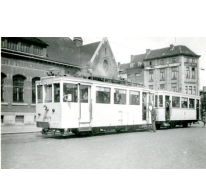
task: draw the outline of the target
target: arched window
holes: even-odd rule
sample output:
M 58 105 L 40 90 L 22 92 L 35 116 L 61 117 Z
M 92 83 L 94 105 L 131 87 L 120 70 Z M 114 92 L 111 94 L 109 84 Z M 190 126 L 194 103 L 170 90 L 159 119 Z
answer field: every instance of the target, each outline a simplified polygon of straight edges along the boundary
M 32 79 L 32 103 L 36 103 L 36 87 L 35 82 L 40 80 L 40 78 L 38 77 L 36 77 Z
M 3 73 L 1 73 L 1 102 L 5 101 L 4 100 L 4 82 L 6 75 Z
M 13 102 L 24 102 L 24 81 L 26 78 L 24 76 L 20 75 L 17 75 L 13 76 Z
M 106 72 L 107 72 L 109 67 L 108 62 L 109 61 L 105 60 L 103 62 L 103 68 L 105 71 Z

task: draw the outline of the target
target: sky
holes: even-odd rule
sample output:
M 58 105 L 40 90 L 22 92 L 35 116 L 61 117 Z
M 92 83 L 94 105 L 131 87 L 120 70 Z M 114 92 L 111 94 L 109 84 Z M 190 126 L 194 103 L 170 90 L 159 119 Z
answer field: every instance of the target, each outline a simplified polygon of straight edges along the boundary
M 151 49 L 151 50 L 163 48 L 168 47 L 171 45 L 169 44 L 178 45 L 184 45 L 186 46 L 196 54 L 202 56 L 199 58 L 200 66 L 200 88 L 201 90 L 203 86 L 206 86 L 206 37 L 107 37 L 108 40 L 113 52 L 116 62 L 125 63 L 129 63 L 132 55 L 144 54 L 146 51 L 146 49 Z M 103 37 L 82 37 L 83 39 L 83 44 L 86 44 L 98 41 L 102 41 Z

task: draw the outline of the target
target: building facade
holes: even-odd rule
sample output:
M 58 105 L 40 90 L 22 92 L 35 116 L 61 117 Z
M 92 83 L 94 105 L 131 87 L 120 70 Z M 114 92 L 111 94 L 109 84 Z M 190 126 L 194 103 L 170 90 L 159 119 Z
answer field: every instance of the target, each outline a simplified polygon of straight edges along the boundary
M 83 41 L 81 37 L 76 37 L 72 40 L 69 38 L 43 38 L 45 37 L 38 38 L 34 37 L 30 38 L 20 37 L 5 37 L 1 39 L 1 124 L 35 124 L 35 111 L 36 97 L 35 82 L 39 80 L 42 77 L 47 76 L 50 71 L 55 69 L 58 73 L 58 75 L 81 76 L 82 74 L 97 75 L 110 78 L 117 78 L 118 74 L 116 61 L 113 54 L 107 38 L 103 38 L 102 41 L 97 42 L 85 45 L 83 45 Z
M 135 59 L 142 59 L 144 65 L 141 67 L 143 72 L 141 75 L 143 80 L 143 84 L 148 88 L 158 90 L 165 90 L 197 95 L 199 94 L 198 89 L 199 91 L 199 57 L 201 57 L 190 50 L 190 49 L 185 46 L 178 46 L 170 45 L 170 47 L 154 50 L 147 49 L 145 54 L 135 55 Z M 127 74 L 129 69 L 128 66 L 132 63 L 127 63 L 129 64 L 124 64 L 122 69 L 126 69 L 125 71 Z M 133 76 L 140 70 L 137 68 L 133 68 Z M 138 78 L 137 82 L 141 81 Z

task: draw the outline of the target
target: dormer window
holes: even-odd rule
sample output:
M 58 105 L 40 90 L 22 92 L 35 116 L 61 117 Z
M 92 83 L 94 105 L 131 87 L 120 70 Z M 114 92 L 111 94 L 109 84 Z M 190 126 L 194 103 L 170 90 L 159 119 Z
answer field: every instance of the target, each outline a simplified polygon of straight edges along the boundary
M 151 60 L 149 63 L 150 67 L 152 64 Z
M 161 58 L 160 63 L 160 65 L 163 65 L 163 60 Z
M 143 64 L 140 62 L 138 62 L 138 66 L 141 66 Z
M 130 68 L 133 68 L 134 67 L 134 63 L 131 63 L 130 66 Z
M 35 46 L 34 44 L 33 49 L 33 54 L 42 56 L 43 54 L 43 48 L 38 46 Z
M 176 59 L 174 58 L 172 58 L 172 63 L 176 63 Z

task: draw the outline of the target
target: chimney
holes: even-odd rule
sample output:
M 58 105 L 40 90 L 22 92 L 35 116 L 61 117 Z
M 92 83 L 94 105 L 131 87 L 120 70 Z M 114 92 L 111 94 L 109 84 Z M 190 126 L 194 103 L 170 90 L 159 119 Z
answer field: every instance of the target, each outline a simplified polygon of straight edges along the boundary
M 134 55 L 131 55 L 131 63 L 133 61 L 134 57 Z
M 146 49 L 146 55 L 148 55 L 149 54 L 151 50 L 150 49 Z
M 170 44 L 170 50 L 173 50 L 174 49 L 174 45 L 172 44 Z
M 80 37 L 75 37 L 74 36 L 73 41 L 77 47 L 82 46 L 83 42 L 82 38 Z

